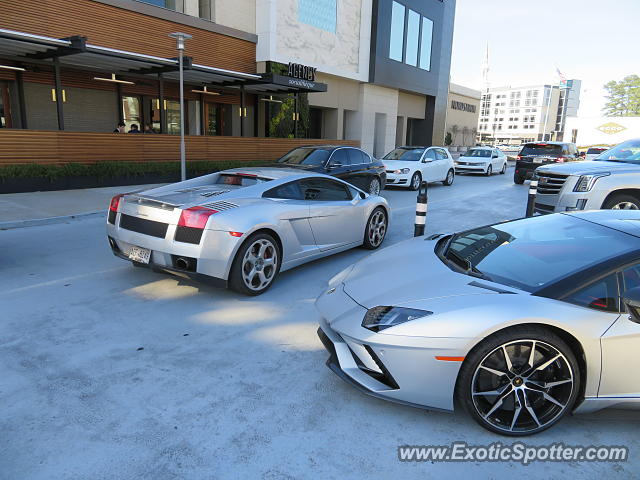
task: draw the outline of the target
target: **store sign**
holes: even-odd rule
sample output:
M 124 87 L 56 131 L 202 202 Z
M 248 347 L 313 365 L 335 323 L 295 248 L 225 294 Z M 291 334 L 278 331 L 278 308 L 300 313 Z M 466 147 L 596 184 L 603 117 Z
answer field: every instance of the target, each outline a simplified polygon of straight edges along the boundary
M 287 75 L 292 78 L 310 81 L 312 82 L 315 81 L 315 76 L 317 68 L 305 65 L 290 62 L 288 65 L 288 71 Z
M 606 134 L 612 135 L 615 134 L 619 133 L 627 129 L 623 126 L 621 125 L 613 122 L 609 122 L 597 127 L 597 129 Z
M 476 113 L 476 106 L 474 105 L 458 101 L 452 100 L 451 103 L 451 108 L 455 110 L 458 110 L 467 112 L 472 113 Z

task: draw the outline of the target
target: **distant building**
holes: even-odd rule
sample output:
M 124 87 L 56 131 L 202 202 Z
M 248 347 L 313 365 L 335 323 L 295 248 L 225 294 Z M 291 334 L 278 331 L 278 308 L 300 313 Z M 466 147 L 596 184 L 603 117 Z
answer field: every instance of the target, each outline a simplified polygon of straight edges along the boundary
M 448 103 L 445 132 L 451 134 L 451 146 L 471 146 L 475 144 L 480 108 L 481 91 L 451 83 L 449 87 Z
M 569 80 L 563 85 L 536 85 L 532 86 L 491 88 L 482 95 L 478 131 L 478 139 L 482 142 L 490 142 L 518 144 L 529 141 L 552 140 L 564 140 L 566 120 L 578 115 L 581 80 Z
M 579 146 L 606 145 L 614 145 L 633 138 L 640 138 L 640 116 L 632 117 L 582 117 L 568 118 L 566 125 L 566 135 L 567 140 L 574 142 Z

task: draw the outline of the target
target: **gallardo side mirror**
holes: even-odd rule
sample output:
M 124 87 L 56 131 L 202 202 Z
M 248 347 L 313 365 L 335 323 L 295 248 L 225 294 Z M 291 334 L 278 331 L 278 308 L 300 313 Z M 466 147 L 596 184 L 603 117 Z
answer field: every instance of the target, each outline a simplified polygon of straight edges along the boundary
M 640 324 L 640 286 L 632 289 L 625 291 L 623 295 L 623 301 L 630 316 L 630 320 Z

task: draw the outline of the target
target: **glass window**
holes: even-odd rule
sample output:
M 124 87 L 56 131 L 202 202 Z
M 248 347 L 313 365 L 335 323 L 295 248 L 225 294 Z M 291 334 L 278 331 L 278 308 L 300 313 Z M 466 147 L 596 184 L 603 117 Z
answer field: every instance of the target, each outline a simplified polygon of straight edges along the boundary
M 298 182 L 290 182 L 271 189 L 267 191 L 263 194 L 263 197 L 268 198 L 290 199 L 301 200 L 303 199 L 302 193 L 299 186 Z
M 566 301 L 579 305 L 600 310 L 616 312 L 619 310 L 619 294 L 616 274 L 612 274 L 565 298 Z
M 442 149 L 436 149 L 437 159 L 439 160 L 443 160 L 448 159 L 448 156 L 446 151 Z
M 429 149 L 431 150 L 428 150 L 425 156 L 426 159 L 436 160 L 437 158 L 436 154 L 434 149 Z
M 392 17 L 391 22 L 390 43 L 389 58 L 402 62 L 403 60 L 404 36 L 405 6 L 393 1 L 392 6 Z
M 359 165 L 365 163 L 365 160 L 363 155 L 364 153 L 359 150 L 354 148 L 350 148 L 349 150 L 348 148 L 348 153 L 350 160 L 350 165 Z
M 323 166 L 329 157 L 330 152 L 325 149 L 319 149 L 308 147 L 300 147 L 302 148 L 297 148 L 289 152 L 276 162 L 295 165 L 310 165 Z
M 243 174 L 221 174 L 217 177 L 216 184 L 228 185 L 231 186 L 251 186 L 268 181 L 255 175 Z
M 337 0 L 298 0 L 298 21 L 326 31 L 336 33 L 337 15 Z
M 419 161 L 424 153 L 424 148 L 396 148 L 387 154 L 383 159 L 391 160 L 414 161 Z
M 199 0 L 199 14 L 200 18 L 209 20 L 213 20 L 213 0 Z
M 420 57 L 419 68 L 429 71 L 431 66 L 431 52 L 432 48 L 433 26 L 433 22 L 430 18 L 422 17 L 422 27 L 420 43 Z
M 344 185 L 335 181 L 318 178 L 313 178 L 311 179 L 301 180 L 299 183 L 303 196 L 305 200 L 320 201 L 339 201 L 352 200 L 352 196 L 348 188 Z
M 160 7 L 169 9 L 184 13 L 184 0 L 141 0 L 142 2 L 154 5 Z
M 622 162 L 627 163 L 640 164 L 640 140 L 630 140 L 622 143 L 596 157 L 595 160 L 603 161 Z
M 624 291 L 626 291 L 635 288 L 640 287 L 640 265 L 636 265 L 629 268 L 625 269 L 622 273 L 624 284 Z
M 465 271 L 470 269 L 481 272 L 494 281 L 532 292 L 566 276 L 638 248 L 638 241 L 635 237 L 577 218 L 565 215 L 549 215 L 518 220 L 472 230 L 455 235 L 451 241 L 449 249 L 444 254 L 448 260 L 464 266 Z
M 140 101 L 139 97 L 135 96 L 123 96 L 122 99 L 123 115 L 125 126 L 125 131 L 128 132 L 132 129 L 132 125 L 136 125 L 139 130 L 142 130 L 141 120 L 142 121 L 140 105 Z
M 165 100 L 165 105 L 167 124 L 167 133 L 171 134 L 180 135 L 180 105 L 179 101 L 175 100 Z M 185 119 L 189 118 L 185 111 Z
M 408 15 L 406 47 L 406 56 L 405 63 L 406 63 L 412 66 L 417 66 L 418 58 L 418 48 L 420 24 L 420 15 L 416 12 L 412 10 L 409 10 Z
M 524 146 L 520 153 L 521 156 L 536 155 L 544 156 L 547 155 L 553 156 L 557 156 L 561 155 L 562 149 L 561 145 L 541 143 L 537 144 L 531 143 Z
M 330 158 L 330 165 L 340 164 L 343 166 L 348 166 L 351 164 L 351 160 L 349 156 L 348 149 L 341 148 L 343 149 L 338 149 L 334 151 Z
M 360 154 L 361 158 L 361 162 L 364 164 L 371 163 L 372 161 L 370 156 L 365 152 L 361 150 L 357 150 Z

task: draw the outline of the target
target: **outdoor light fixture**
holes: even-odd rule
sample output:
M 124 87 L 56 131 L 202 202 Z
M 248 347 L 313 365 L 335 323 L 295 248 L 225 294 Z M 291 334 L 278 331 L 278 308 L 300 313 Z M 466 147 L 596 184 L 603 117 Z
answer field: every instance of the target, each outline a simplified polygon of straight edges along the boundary
M 110 78 L 99 77 L 95 77 L 92 79 L 99 81 L 110 82 L 120 84 L 130 85 L 134 85 L 136 83 L 129 81 L 116 79 L 116 74 L 112 73 Z
M 12 66 L 6 65 L 0 65 L 0 69 L 3 69 L 17 71 L 23 72 L 27 70 L 25 68 Z
M 202 90 L 193 89 L 192 92 L 195 93 L 200 93 L 210 95 L 220 95 L 220 93 L 219 92 L 209 91 L 207 90 L 207 86 L 204 86 Z
M 52 88 L 51 91 L 51 96 L 52 102 L 57 102 L 57 100 L 56 89 Z M 66 103 L 66 92 L 63 88 L 61 91 L 62 101 L 64 103 Z
M 247 117 L 247 108 L 245 107 L 239 107 L 239 116 L 242 117 Z
M 192 38 L 192 35 L 180 32 L 175 32 L 168 35 L 170 36 L 168 37 L 175 38 L 177 43 L 176 45 L 179 55 L 179 80 L 180 102 L 180 146 L 181 168 L 181 179 L 182 181 L 186 180 L 186 158 L 185 139 L 184 104 L 184 85 L 183 62 L 183 54 L 185 47 L 185 40 Z
M 272 103 L 280 103 L 278 104 L 284 103 L 280 100 L 278 100 L 274 99 L 272 95 L 270 95 L 269 98 L 261 98 L 260 101 Z

